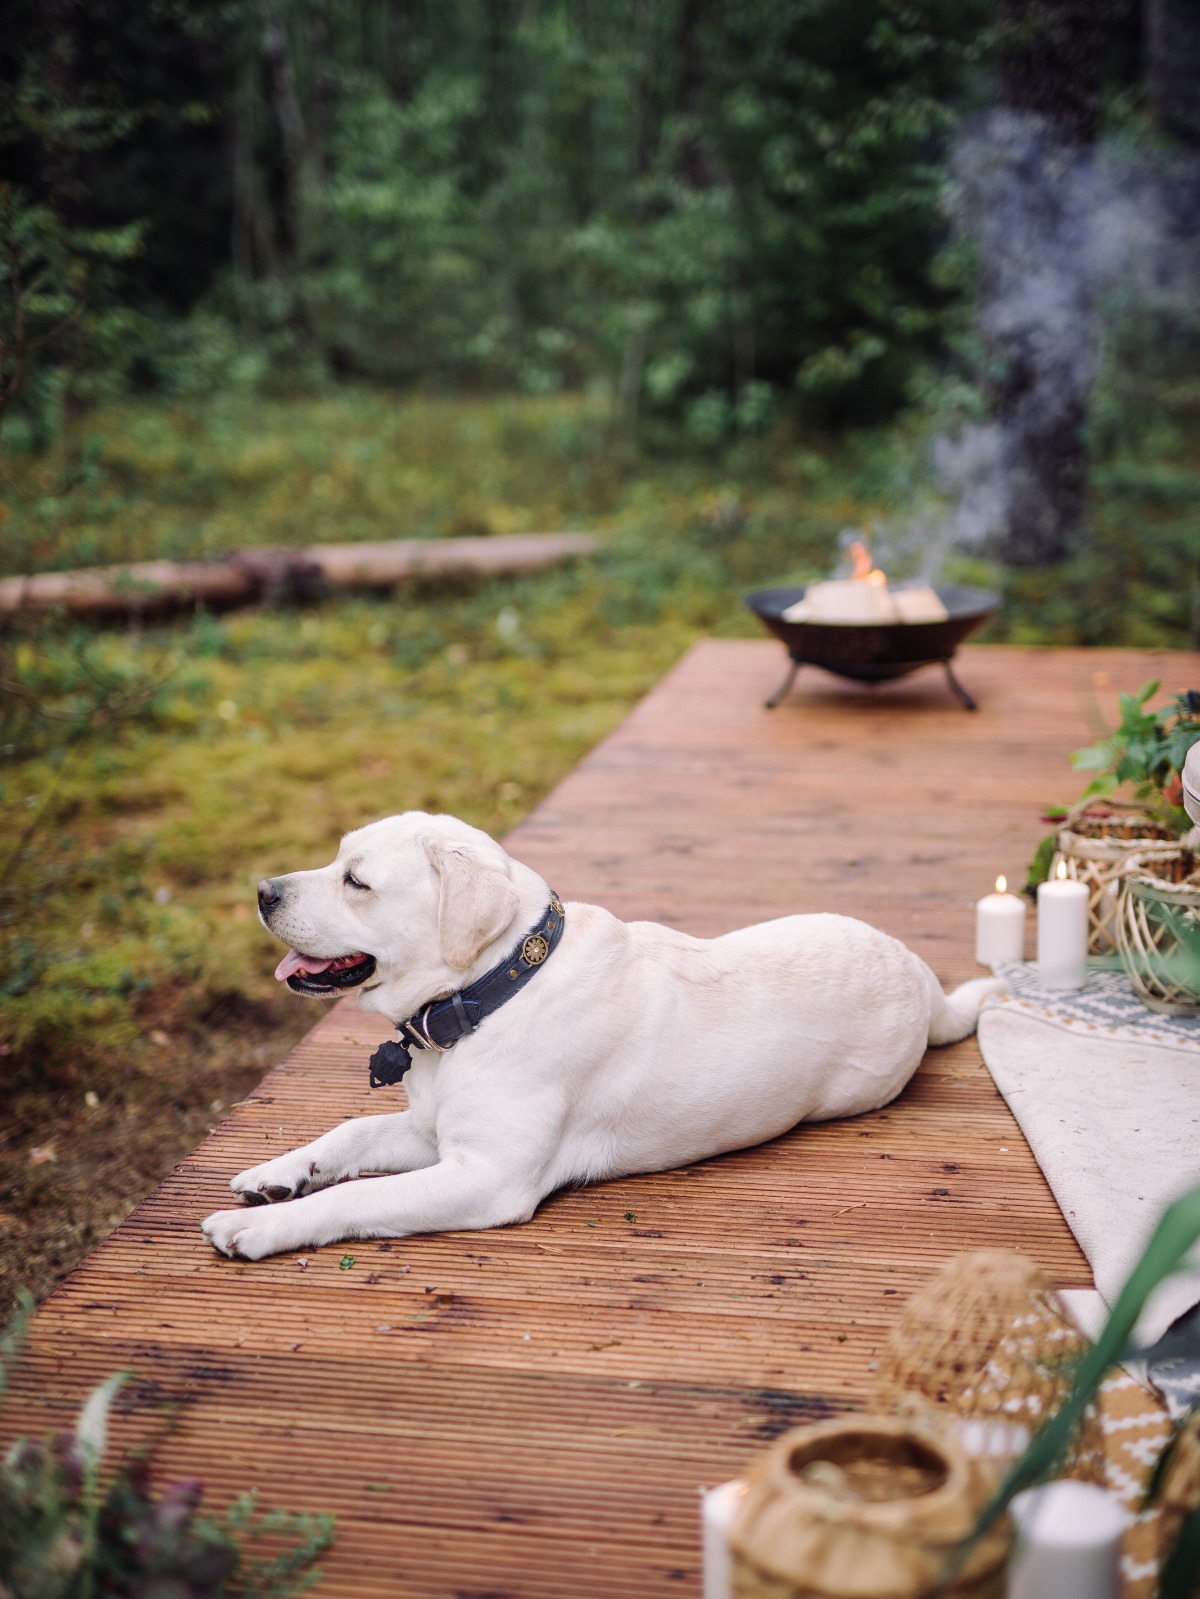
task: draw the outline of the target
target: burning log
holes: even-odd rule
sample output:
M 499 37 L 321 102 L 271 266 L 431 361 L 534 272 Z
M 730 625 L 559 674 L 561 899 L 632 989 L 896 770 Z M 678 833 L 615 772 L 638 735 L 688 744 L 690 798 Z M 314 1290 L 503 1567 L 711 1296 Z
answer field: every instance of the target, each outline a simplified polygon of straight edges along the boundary
M 0 580 L 0 614 L 63 612 L 86 619 L 163 613 L 184 608 L 222 609 L 267 600 L 312 598 L 328 589 L 387 590 L 410 578 L 486 573 L 497 574 L 531 570 L 594 552 L 598 541 L 584 533 L 555 533 L 422 540 L 417 539 L 246 551 L 208 562 L 151 561 L 128 565 L 21 576 Z
M 802 598 L 782 612 L 787 622 L 847 625 L 945 622 L 948 616 L 947 609 L 934 589 L 928 586 L 892 588 L 884 572 L 873 565 L 870 553 L 862 542 L 857 541 L 849 547 L 854 569 L 850 577 L 808 584 Z

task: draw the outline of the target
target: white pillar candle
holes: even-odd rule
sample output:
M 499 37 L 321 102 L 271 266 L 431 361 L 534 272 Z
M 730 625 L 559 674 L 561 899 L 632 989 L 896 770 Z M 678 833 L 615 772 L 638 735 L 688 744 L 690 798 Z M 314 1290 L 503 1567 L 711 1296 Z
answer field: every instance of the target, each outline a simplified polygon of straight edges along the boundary
M 993 967 L 1000 962 L 1021 961 L 1024 957 L 1026 906 L 1021 898 L 1006 892 L 1006 879 L 1002 875 L 996 879 L 996 890 L 976 902 L 976 934 L 975 959 L 978 964 Z
M 703 1599 L 732 1599 L 732 1560 L 728 1536 L 748 1487 L 744 1480 L 733 1480 L 705 1492 L 701 1502 L 703 1537 Z
M 1046 989 L 1070 990 L 1082 988 L 1086 981 L 1089 891 L 1084 883 L 1067 878 L 1065 864 L 1059 861 L 1056 877 L 1039 885 L 1037 896 L 1037 952 L 1039 985 Z
M 1116 1599 L 1120 1592 L 1119 1555 L 1125 1515 L 1112 1495 L 1092 1484 L 1063 1479 L 1016 1495 L 1011 1507 L 1018 1535 L 1009 1568 L 1008 1599 Z

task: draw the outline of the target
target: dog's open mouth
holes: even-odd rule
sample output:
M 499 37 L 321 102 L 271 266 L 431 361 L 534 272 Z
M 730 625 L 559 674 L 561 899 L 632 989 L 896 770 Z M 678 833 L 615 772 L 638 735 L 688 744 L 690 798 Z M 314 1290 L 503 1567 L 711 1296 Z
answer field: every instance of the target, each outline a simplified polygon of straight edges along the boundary
M 376 962 L 373 956 L 357 952 L 331 959 L 312 956 L 291 949 L 275 970 L 276 980 L 285 981 L 297 994 L 322 995 L 361 985 L 375 972 Z

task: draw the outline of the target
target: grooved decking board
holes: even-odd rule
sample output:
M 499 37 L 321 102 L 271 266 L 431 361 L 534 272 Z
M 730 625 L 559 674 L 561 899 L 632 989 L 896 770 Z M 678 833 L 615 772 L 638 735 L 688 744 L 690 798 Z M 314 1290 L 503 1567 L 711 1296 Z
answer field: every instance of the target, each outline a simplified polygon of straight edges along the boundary
M 699 1593 L 697 1488 L 736 1474 L 756 1447 L 788 1425 L 863 1403 L 876 1350 L 896 1309 L 933 1268 L 962 1248 L 1012 1245 L 1034 1255 L 1063 1286 L 1089 1286 L 1090 1273 L 973 1042 L 930 1053 L 908 1090 L 886 1110 L 854 1120 L 804 1127 L 769 1145 L 678 1171 L 557 1195 L 524 1227 L 346 1246 L 356 1264 L 341 1271 L 342 1245 L 247 1265 L 218 1259 L 198 1235 L 197 1220 L 226 1202 L 229 1176 L 350 1116 L 397 1106 L 400 1094 L 369 1095 L 364 1060 L 387 1029 L 346 1002 L 331 1010 L 287 1058 L 42 1307 L 4 1413 L 4 1437 L 64 1424 L 94 1381 L 119 1365 L 137 1369 L 114 1427 L 120 1443 L 159 1435 L 168 1403 L 182 1401 L 177 1427 L 158 1447 L 158 1476 L 200 1475 L 215 1505 L 254 1485 L 269 1503 L 338 1513 L 339 1533 L 321 1591 L 330 1596 L 638 1599 Z M 768 642 L 700 644 L 513 834 L 508 845 L 569 899 L 597 900 L 624 917 L 655 917 L 704 936 L 791 911 L 837 910 L 862 916 L 912 944 L 949 983 L 972 975 L 973 901 L 1001 870 L 1016 882 L 1040 832 L 1039 809 L 1077 792 L 1066 753 L 1094 736 L 1087 706 L 1157 675 L 1172 692 L 1197 680 L 1194 655 L 983 648 L 963 651 L 960 673 L 982 708 L 965 714 L 934 670 L 871 692 L 806 669 L 778 711 L 760 705 L 783 672 L 783 651 Z

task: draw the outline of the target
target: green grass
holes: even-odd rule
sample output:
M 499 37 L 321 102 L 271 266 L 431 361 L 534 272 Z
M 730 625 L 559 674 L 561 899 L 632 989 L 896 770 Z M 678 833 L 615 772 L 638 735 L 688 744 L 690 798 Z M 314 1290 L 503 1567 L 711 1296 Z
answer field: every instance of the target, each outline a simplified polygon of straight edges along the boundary
M 595 744 L 698 635 L 755 631 L 739 593 L 758 578 L 811 575 L 827 566 L 839 527 L 885 504 L 887 473 L 866 445 L 849 473 L 846 454 L 778 437 L 717 460 L 641 461 L 612 449 L 600 411 L 586 399 L 450 401 L 347 391 L 329 399 L 166 408 L 129 404 L 97 413 L 68 433 L 55 459 L 18 462 L 8 500 L 8 565 L 47 568 L 162 554 L 210 554 L 245 545 L 585 526 L 606 535 L 599 559 L 517 580 L 406 590 L 389 599 L 342 599 L 303 610 L 262 609 L 103 632 L 32 623 L 6 636 L 6 695 L 0 815 L 8 845 L 0 913 L 1 1042 L 10 1079 L 71 1096 L 100 1075 L 119 1093 L 127 1071 L 158 1068 L 153 1029 L 211 1029 L 227 1017 L 279 1005 L 270 974 L 278 951 L 253 920 L 253 885 L 261 876 L 329 860 L 343 829 L 410 806 L 451 812 L 503 834 Z

